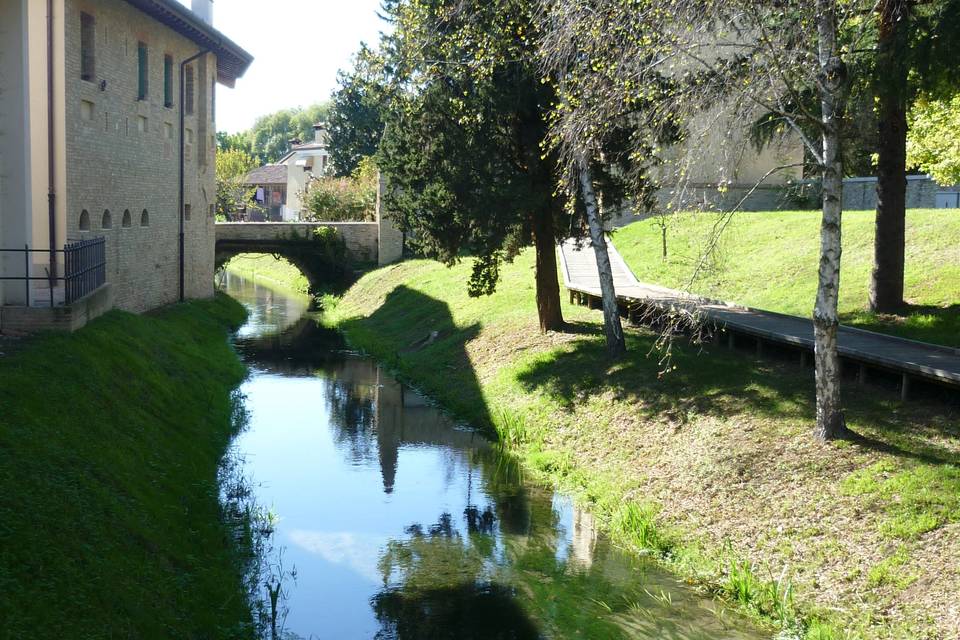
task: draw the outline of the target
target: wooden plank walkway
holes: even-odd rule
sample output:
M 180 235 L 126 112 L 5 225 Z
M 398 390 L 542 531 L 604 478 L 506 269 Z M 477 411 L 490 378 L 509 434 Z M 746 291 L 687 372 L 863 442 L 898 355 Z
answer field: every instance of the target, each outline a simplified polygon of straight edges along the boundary
M 639 281 L 608 239 L 608 248 L 613 269 L 614 283 L 618 299 L 625 308 L 680 310 L 691 314 L 706 322 L 722 327 L 731 335 L 745 335 L 755 338 L 759 352 L 764 341 L 794 347 L 800 351 L 802 362 L 813 350 L 814 341 L 812 320 L 707 299 Z M 923 378 L 960 389 L 960 350 L 876 333 L 841 325 L 838 338 L 838 347 L 842 358 L 861 364 L 859 378 L 864 381 L 867 366 L 894 372 L 902 376 L 901 393 L 906 398 L 911 377 Z M 566 240 L 558 247 L 564 282 L 572 297 L 586 297 L 588 301 L 598 301 L 601 295 L 593 247 L 589 241 Z

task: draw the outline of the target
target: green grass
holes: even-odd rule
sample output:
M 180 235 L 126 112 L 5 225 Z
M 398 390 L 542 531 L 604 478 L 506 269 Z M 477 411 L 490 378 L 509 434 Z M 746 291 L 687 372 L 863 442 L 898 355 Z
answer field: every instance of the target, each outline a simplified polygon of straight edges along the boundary
M 844 323 L 913 339 L 960 347 L 960 216 L 954 209 L 916 209 L 907 211 L 905 297 L 909 307 L 900 315 L 879 317 L 866 311 L 873 254 L 874 211 L 846 211 L 843 215 L 843 249 L 839 308 Z M 819 211 L 790 211 L 786 212 L 744 212 L 735 214 L 721 237 L 719 246 L 706 262 L 707 270 L 690 285 L 693 291 L 709 297 L 788 314 L 810 317 L 816 292 L 819 238 Z M 660 231 L 652 220 L 640 221 L 615 232 L 615 245 L 640 280 L 677 288 L 687 287 L 719 217 L 715 214 L 681 214 L 671 219 L 668 234 L 668 259 L 661 260 Z
M 270 254 L 239 254 L 230 260 L 225 267 L 229 271 L 248 279 L 264 282 L 274 287 L 304 295 L 309 294 L 309 283 L 307 279 L 298 268 L 285 259 L 276 257 Z
M 960 495 L 960 418 L 949 406 L 919 402 L 900 404 L 894 394 L 849 384 L 843 389 L 849 427 L 862 437 L 854 441 L 818 446 L 811 437 L 814 421 L 812 373 L 795 366 L 709 346 L 675 345 L 671 371 L 663 372 L 654 348 L 656 336 L 639 328 L 627 332 L 628 356 L 617 363 L 606 360 L 599 313 L 563 303 L 570 332 L 540 335 L 537 330 L 532 255 L 527 251 L 505 269 L 496 295 L 472 299 L 465 294 L 470 262 L 449 269 L 429 261 L 408 261 L 366 274 L 338 303 L 329 316 L 355 346 L 376 356 L 458 416 L 487 429 L 524 460 L 528 468 L 568 490 L 588 505 L 613 538 L 625 547 L 656 554 L 682 575 L 704 584 L 766 620 L 804 629 L 808 638 L 939 638 L 955 616 L 935 593 L 955 593 L 960 587 L 958 576 L 928 566 L 939 557 L 952 557 L 959 551 L 949 534 L 960 522 L 955 496 Z M 892 555 L 890 547 L 903 548 L 903 564 L 876 569 Z M 905 577 L 932 572 L 935 577 L 904 590 Z
M 246 313 L 234 300 L 220 296 L 213 300 L 175 305 L 142 317 L 114 310 L 73 335 L 49 334 L 27 339 L 14 354 L 0 359 L 0 487 L 0 638 L 248 638 L 251 615 L 243 583 L 241 553 L 222 519 L 218 498 L 218 466 L 234 430 L 232 390 L 246 372 L 226 340 L 227 327 L 239 325 Z

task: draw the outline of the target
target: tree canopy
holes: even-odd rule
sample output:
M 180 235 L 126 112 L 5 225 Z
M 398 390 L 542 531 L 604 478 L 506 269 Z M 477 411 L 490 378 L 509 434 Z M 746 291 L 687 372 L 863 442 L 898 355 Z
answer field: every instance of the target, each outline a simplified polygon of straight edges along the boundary
M 946 186 L 960 184 L 960 93 L 949 99 L 937 99 L 922 98 L 915 103 L 909 117 L 910 126 L 907 145 L 908 163 L 931 175 L 937 183 Z
M 258 118 L 250 130 L 232 134 L 221 132 L 217 134 L 218 147 L 223 150 L 236 149 L 253 156 L 261 164 L 276 163 L 289 149 L 289 141 L 295 138 L 307 143 L 314 138 L 314 124 L 326 121 L 330 113 L 330 101 L 325 101 L 303 108 L 284 109 Z
M 386 107 L 386 82 L 383 56 L 364 45 L 354 58 L 354 67 L 348 71 L 341 70 L 338 74 L 338 87 L 333 94 L 330 115 L 331 158 L 336 176 L 350 176 L 359 166 L 363 158 L 371 156 L 376 153 L 383 130 L 382 110 Z

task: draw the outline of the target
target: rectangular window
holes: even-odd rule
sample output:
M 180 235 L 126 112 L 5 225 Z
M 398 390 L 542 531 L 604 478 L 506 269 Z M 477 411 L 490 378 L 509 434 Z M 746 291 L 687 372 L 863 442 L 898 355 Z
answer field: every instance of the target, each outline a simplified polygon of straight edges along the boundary
M 80 17 L 81 27 L 81 79 L 91 81 L 95 80 L 95 24 L 94 17 L 86 13 L 81 13 Z
M 169 55 L 164 55 L 164 106 L 168 108 L 172 107 L 174 103 L 173 94 L 173 58 Z
M 185 101 L 184 110 L 187 115 L 192 115 L 194 111 L 194 96 L 195 92 L 194 79 L 194 70 L 192 66 L 187 66 L 185 70 Z
M 146 43 L 138 42 L 138 100 L 145 100 L 148 95 L 148 49 Z

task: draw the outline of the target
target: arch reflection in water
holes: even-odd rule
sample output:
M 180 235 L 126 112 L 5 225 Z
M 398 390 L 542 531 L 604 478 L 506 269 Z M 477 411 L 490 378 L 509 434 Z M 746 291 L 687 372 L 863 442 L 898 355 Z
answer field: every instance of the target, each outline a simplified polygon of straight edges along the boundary
M 760 638 L 743 620 L 722 612 L 653 564 L 620 553 L 594 531 L 592 519 L 563 497 L 525 481 L 520 468 L 474 431 L 456 423 L 408 388 L 403 387 L 374 362 L 349 353 L 338 336 L 301 317 L 305 301 L 292 301 L 232 277 L 227 290 L 247 305 L 254 320 L 236 344 L 254 372 L 243 387 L 250 427 L 235 442 L 256 484 L 259 502 L 277 513 L 275 545 L 285 548 L 284 563 L 297 567 L 297 583 L 289 587 L 287 637 L 412 639 L 475 638 Z

